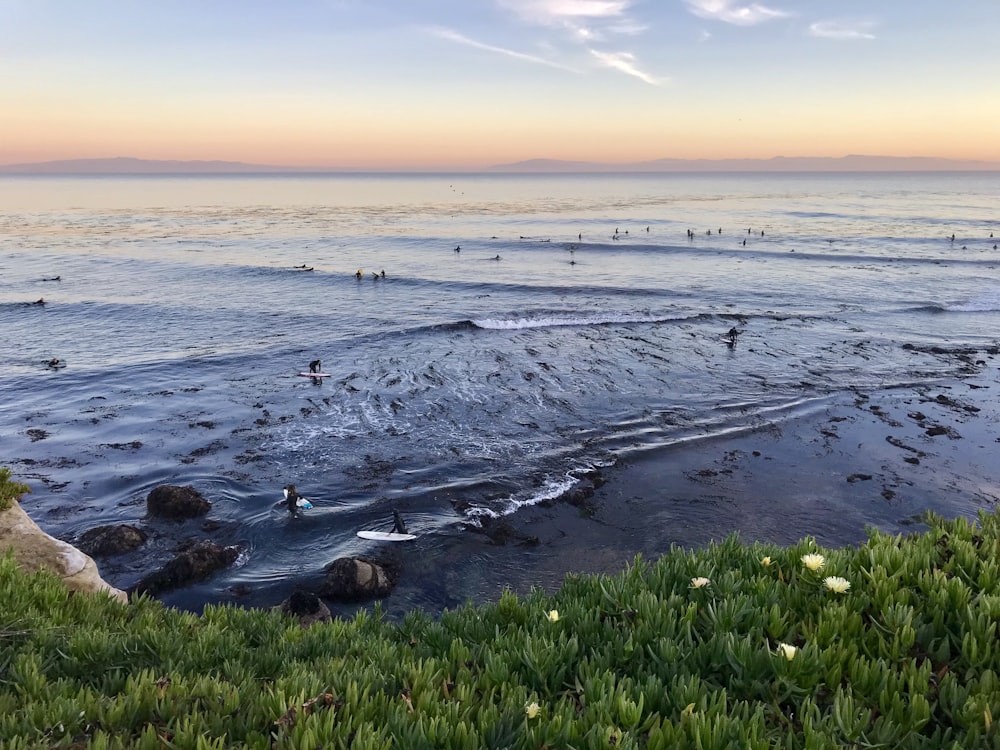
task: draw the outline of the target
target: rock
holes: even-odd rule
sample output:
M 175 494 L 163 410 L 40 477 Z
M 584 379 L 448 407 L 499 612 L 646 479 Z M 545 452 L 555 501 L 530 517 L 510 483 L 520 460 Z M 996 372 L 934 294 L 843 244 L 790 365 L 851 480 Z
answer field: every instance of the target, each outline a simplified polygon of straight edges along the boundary
M 193 518 L 207 513 L 211 506 L 197 490 L 189 486 L 162 485 L 153 489 L 147 497 L 147 511 L 152 516 L 179 520 Z
M 296 591 L 274 610 L 297 617 L 301 626 L 307 629 L 317 622 L 327 622 L 331 620 L 331 614 L 329 609 L 317 595 L 308 592 Z
M 325 568 L 325 579 L 319 593 L 323 596 L 340 601 L 358 601 L 385 597 L 390 593 L 398 578 L 398 568 L 393 565 L 360 558 L 337 558 Z
M 91 556 L 106 556 L 118 554 L 135 549 L 146 541 L 147 535 L 141 530 L 131 525 L 124 524 L 120 525 L 106 525 L 87 530 L 78 538 L 77 543 L 82 551 Z
M 0 553 L 13 548 L 13 558 L 25 572 L 34 572 L 40 569 L 47 569 L 59 576 L 70 591 L 94 593 L 99 592 L 112 596 L 127 603 L 126 593 L 111 586 L 101 578 L 94 560 L 70 544 L 54 538 L 40 529 L 15 501 L 10 508 L 0 511 Z
M 224 547 L 207 540 L 202 540 L 181 552 L 161 569 L 142 578 L 133 589 L 135 593 L 154 595 L 160 592 L 180 587 L 192 582 L 208 578 L 212 573 L 233 563 L 240 552 L 240 548 L 236 546 Z
M 534 546 L 540 543 L 538 537 L 526 534 L 516 529 L 513 525 L 503 518 L 495 518 L 488 516 L 481 516 L 476 524 L 464 524 L 467 530 L 487 536 L 494 545 L 504 546 L 509 542 L 516 542 L 524 546 Z

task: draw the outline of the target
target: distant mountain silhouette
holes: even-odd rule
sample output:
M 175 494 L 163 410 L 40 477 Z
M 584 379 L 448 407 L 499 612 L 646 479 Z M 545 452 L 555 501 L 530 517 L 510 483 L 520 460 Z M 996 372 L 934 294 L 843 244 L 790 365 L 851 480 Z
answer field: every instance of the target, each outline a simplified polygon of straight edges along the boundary
M 1000 162 L 961 160 L 930 157 L 908 157 L 850 155 L 841 157 L 774 157 L 766 159 L 682 159 L 666 158 L 639 162 L 617 163 L 560 160 L 539 158 L 481 168 L 439 170 L 443 172 L 515 172 L 556 173 L 613 172 L 630 173 L 653 172 L 800 172 L 929 171 L 1000 171 Z M 0 165 L 0 174 L 214 174 L 291 173 L 295 174 L 379 171 L 435 172 L 433 169 L 409 170 L 368 170 L 331 167 L 303 167 L 256 164 L 230 161 L 180 160 L 151 160 L 129 157 L 77 159 L 18 164 Z
M 6 165 L 0 167 L 0 173 L 7 174 L 229 174 L 263 173 L 310 171 L 299 168 L 226 161 L 204 161 L 150 160 L 128 157 L 77 159 Z
M 766 159 L 680 159 L 666 158 L 640 162 L 617 163 L 566 161 L 547 159 L 534 159 L 491 167 L 488 171 L 519 172 L 777 172 L 930 171 L 1000 171 L 1000 162 L 960 160 L 931 157 L 909 157 L 850 155 L 842 157 L 774 157 Z

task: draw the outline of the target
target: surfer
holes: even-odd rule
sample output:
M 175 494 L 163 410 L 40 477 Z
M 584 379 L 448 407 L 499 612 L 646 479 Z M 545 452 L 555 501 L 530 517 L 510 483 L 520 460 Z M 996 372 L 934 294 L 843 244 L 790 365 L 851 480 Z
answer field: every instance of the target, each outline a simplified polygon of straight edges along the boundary
M 409 533 L 404 523 L 398 510 L 394 509 L 392 511 L 394 522 L 394 532 L 400 534 L 405 534 Z
M 356 272 L 355 275 L 357 279 L 361 279 L 363 276 L 363 269 L 359 268 Z
M 737 340 L 739 333 L 736 327 L 733 327 L 727 332 L 726 337 L 728 341 L 731 346 L 735 344 Z
M 56 358 L 52 358 L 47 362 L 47 366 L 53 369 L 57 369 L 63 366 L 60 359 Z
M 295 516 L 298 512 L 298 504 L 299 496 L 294 484 L 289 484 L 284 489 L 284 493 L 288 510 L 291 515 Z
M 321 372 L 321 360 L 317 359 L 310 362 L 309 365 L 309 373 L 317 373 Z

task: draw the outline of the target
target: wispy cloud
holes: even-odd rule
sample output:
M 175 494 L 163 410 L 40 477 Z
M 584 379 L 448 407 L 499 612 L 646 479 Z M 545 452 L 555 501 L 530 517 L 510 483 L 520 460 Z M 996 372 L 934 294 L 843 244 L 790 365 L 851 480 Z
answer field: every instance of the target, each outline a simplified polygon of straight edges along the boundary
M 591 54 L 604 66 L 621 72 L 639 79 L 651 85 L 657 86 L 664 82 L 640 69 L 636 66 L 634 54 L 626 52 L 609 53 L 591 49 Z
M 543 65 L 570 72 L 578 73 L 579 71 L 569 66 L 556 61 L 506 48 L 488 44 L 472 39 L 454 30 L 440 27 L 432 27 L 427 30 L 432 34 L 446 40 L 478 49 L 498 54 L 522 61 Z
M 686 0 L 690 10 L 693 14 L 705 19 L 721 21 L 732 24 L 750 26 L 777 19 L 789 17 L 790 13 L 756 3 L 739 4 L 731 0 Z
M 594 19 L 617 18 L 623 17 L 632 3 L 631 0 L 499 0 L 501 6 L 511 9 L 524 20 L 530 23 L 551 25 L 584 19 Z
M 530 25 L 561 29 L 568 35 L 571 41 L 582 45 L 601 66 L 613 69 L 652 85 L 660 85 L 661 79 L 641 69 L 634 54 L 630 52 L 611 52 L 602 50 L 597 47 L 625 37 L 634 37 L 644 32 L 647 27 L 632 16 L 631 10 L 635 0 L 496 0 L 500 5 L 514 13 L 521 21 Z
M 824 38 L 842 40 L 868 40 L 877 38 L 870 30 L 874 25 L 869 22 L 857 22 L 853 24 L 846 24 L 830 21 L 812 23 L 809 28 L 809 33 L 813 36 Z

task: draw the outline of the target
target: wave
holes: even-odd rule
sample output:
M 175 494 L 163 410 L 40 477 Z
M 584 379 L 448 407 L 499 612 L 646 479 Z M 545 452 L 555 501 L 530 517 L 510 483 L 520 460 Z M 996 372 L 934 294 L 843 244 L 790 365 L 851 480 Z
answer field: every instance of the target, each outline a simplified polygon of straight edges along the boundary
M 566 326 L 588 326 L 614 324 L 652 323 L 673 322 L 685 319 L 672 315 L 646 313 L 606 312 L 604 313 L 544 313 L 536 315 L 527 314 L 519 316 L 500 318 L 482 318 L 469 321 L 474 327 L 491 330 L 517 330 Z
M 993 288 L 963 302 L 943 306 L 943 310 L 949 312 L 1000 312 L 1000 288 Z

